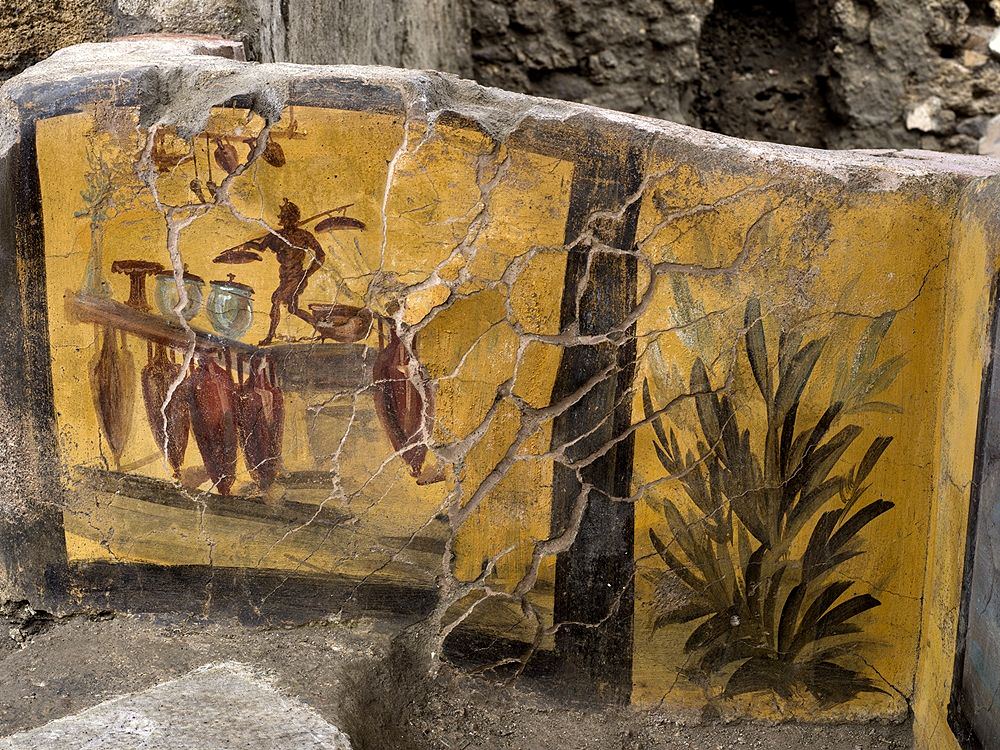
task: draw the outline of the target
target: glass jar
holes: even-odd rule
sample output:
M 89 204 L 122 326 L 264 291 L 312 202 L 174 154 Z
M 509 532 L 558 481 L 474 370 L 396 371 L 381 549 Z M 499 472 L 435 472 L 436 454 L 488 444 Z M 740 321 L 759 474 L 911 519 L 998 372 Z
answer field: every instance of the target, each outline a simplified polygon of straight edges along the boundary
M 228 274 L 228 281 L 211 281 L 212 288 L 207 301 L 206 313 L 215 331 L 221 335 L 231 338 L 238 339 L 248 331 L 253 321 L 253 287 L 234 281 L 234 274 Z
M 169 270 L 156 274 L 155 300 L 157 307 L 162 315 L 169 319 L 176 319 L 176 308 L 179 302 L 179 293 L 173 271 Z M 204 300 L 203 288 L 205 283 L 202 278 L 190 273 L 185 270 L 183 277 L 183 284 L 187 297 L 187 302 L 181 313 L 184 319 L 189 321 L 197 315 L 201 308 Z

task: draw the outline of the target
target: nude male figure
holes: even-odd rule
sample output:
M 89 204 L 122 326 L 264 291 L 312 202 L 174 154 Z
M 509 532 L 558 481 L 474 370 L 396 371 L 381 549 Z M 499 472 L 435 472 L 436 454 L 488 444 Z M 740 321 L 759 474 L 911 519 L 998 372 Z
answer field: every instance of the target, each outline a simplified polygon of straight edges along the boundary
M 280 320 L 282 306 L 286 307 L 288 312 L 311 324 L 311 318 L 299 308 L 298 301 L 310 278 L 322 265 L 326 254 L 312 233 L 297 226 L 301 220 L 301 212 L 297 205 L 285 198 L 279 210 L 279 231 L 246 244 L 262 251 L 267 250 L 274 252 L 279 264 L 279 284 L 271 296 L 270 324 L 268 333 L 259 345 L 263 346 L 272 343 Z M 306 257 L 311 257 L 311 261 L 305 266 Z

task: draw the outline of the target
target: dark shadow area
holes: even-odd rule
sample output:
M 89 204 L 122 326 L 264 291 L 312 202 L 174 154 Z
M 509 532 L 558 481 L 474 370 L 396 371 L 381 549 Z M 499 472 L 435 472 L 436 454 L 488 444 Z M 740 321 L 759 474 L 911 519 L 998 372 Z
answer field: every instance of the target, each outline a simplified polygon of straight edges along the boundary
M 737 0 L 716 0 L 715 7 L 705 20 L 700 41 L 701 78 L 695 108 L 704 128 L 734 136 L 789 144 L 821 147 L 825 145 L 824 132 L 829 128 L 830 114 L 824 95 L 823 53 L 820 37 L 821 18 L 814 1 L 777 0 L 772 2 Z

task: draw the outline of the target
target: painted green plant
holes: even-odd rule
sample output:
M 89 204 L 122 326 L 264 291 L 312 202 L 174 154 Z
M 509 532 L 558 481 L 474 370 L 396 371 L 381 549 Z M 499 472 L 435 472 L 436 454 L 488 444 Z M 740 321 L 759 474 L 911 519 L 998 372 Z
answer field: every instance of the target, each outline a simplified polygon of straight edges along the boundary
M 746 305 L 744 352 L 756 384 L 753 397 L 762 400 L 767 419 L 748 419 L 746 410 L 737 411 L 729 395 L 713 390 L 704 361 L 694 361 L 690 381 L 698 426 L 677 434 L 653 405 L 648 381 L 643 386 L 644 410 L 655 432 L 655 450 L 669 481 L 682 490 L 682 497 L 662 503 L 669 536 L 649 530 L 654 549 L 667 567 L 657 579 L 654 628 L 697 621 L 684 646 L 688 677 L 706 679 L 717 675 L 725 680 L 724 697 L 769 690 L 787 699 L 806 690 L 823 706 L 844 702 L 863 692 L 884 692 L 856 666 L 863 637 L 857 617 L 881 604 L 871 593 L 860 593 L 837 570 L 863 552 L 862 530 L 894 506 L 888 499 L 869 499 L 869 477 L 893 438 L 874 436 L 856 464 L 843 458 L 864 432 L 851 418 L 866 411 L 899 411 L 898 407 L 877 399 L 893 382 L 904 362 L 900 355 L 878 363 L 880 343 L 893 321 L 892 313 L 874 319 L 860 339 L 853 357 L 841 355 L 825 409 L 814 422 L 799 418 L 800 402 L 830 341 L 823 337 L 803 343 L 801 335 L 781 333 L 774 359 L 768 349 L 759 301 L 752 300 Z

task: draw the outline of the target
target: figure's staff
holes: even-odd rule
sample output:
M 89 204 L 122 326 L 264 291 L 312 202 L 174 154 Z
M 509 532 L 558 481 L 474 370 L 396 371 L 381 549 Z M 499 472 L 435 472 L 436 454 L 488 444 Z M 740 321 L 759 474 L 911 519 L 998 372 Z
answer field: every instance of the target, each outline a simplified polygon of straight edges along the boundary
M 345 215 L 332 215 L 344 211 L 356 204 L 350 203 L 321 212 L 301 220 L 293 226 L 301 227 L 323 217 L 329 217 L 315 227 L 316 231 L 331 231 L 343 229 L 352 229 L 363 230 L 367 227 L 361 220 Z M 213 261 L 217 263 L 243 263 L 262 259 L 257 253 L 247 249 L 247 245 L 258 243 L 275 233 L 269 232 L 260 236 L 244 241 L 222 251 Z M 256 257 L 248 257 L 240 253 L 249 253 Z

